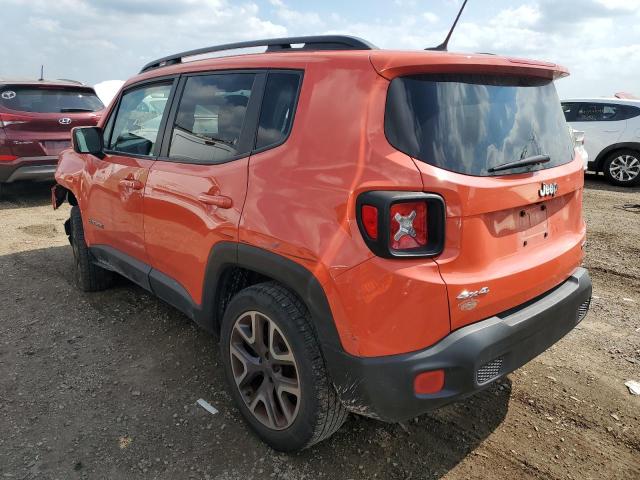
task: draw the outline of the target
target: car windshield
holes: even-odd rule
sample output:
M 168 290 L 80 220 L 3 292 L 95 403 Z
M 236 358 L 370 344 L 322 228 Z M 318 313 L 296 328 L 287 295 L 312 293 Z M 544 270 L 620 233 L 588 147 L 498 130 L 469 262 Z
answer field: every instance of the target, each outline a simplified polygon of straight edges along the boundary
M 573 145 L 553 81 L 541 79 L 471 75 L 422 75 L 395 78 L 389 87 L 385 120 L 385 132 L 390 143 L 396 148 L 419 160 L 450 171 L 477 176 L 501 175 L 546 169 L 570 162 L 573 157 Z M 490 169 L 497 166 L 539 155 L 548 155 L 551 160 L 547 163 L 514 168 L 494 173 Z
M 43 113 L 57 113 L 94 112 L 103 109 L 104 105 L 92 90 L 84 88 L 84 89 L 45 87 L 2 86 L 0 90 L 0 105 L 8 109 L 24 112 Z

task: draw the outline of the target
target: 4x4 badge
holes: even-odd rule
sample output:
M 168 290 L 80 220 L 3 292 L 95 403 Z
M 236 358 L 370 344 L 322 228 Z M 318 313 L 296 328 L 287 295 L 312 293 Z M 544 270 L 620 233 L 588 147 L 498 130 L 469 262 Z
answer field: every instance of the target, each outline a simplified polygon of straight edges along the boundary
M 475 291 L 471 291 L 465 290 L 460 293 L 456 298 L 459 300 L 465 300 L 481 296 L 487 295 L 490 291 L 489 287 L 485 286 Z
M 553 183 L 549 184 L 542 183 L 540 189 L 538 193 L 540 197 L 551 196 L 555 196 L 559 188 L 557 183 Z

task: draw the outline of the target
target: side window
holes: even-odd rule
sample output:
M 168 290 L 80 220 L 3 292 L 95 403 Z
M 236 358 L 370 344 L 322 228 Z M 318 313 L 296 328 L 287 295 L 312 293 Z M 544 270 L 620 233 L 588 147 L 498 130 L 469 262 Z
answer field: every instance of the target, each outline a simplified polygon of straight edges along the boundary
M 251 73 L 230 73 L 193 76 L 187 79 L 177 112 L 172 131 L 169 157 L 178 160 L 191 160 L 214 163 L 224 162 L 240 153 L 239 144 L 248 103 L 252 91 L 255 75 Z
M 103 128 L 103 145 L 108 148 L 111 135 L 113 128 L 114 121 L 117 113 L 117 106 L 112 111 L 109 118 Z
M 115 119 L 112 133 L 110 137 L 108 148 L 110 150 L 127 154 L 133 154 L 149 156 L 153 154 L 153 148 L 158 138 L 158 133 L 163 115 L 171 90 L 171 84 L 163 84 L 143 87 L 128 91 L 122 96 Z
M 576 103 L 562 103 L 562 106 L 563 112 L 565 116 L 566 121 L 569 122 L 576 121 L 576 117 L 578 108 L 580 104 Z
M 280 144 L 286 139 L 291 128 L 301 75 L 294 73 L 283 73 L 275 72 L 268 75 L 260 116 L 255 148 L 260 149 Z
M 616 121 L 624 119 L 621 106 L 612 104 L 594 103 L 586 103 L 581 105 L 581 106 L 577 113 L 576 121 Z
M 627 105 L 620 105 L 619 108 L 621 111 L 619 120 L 628 119 L 630 119 L 636 117 L 640 115 L 640 108 L 638 107 Z

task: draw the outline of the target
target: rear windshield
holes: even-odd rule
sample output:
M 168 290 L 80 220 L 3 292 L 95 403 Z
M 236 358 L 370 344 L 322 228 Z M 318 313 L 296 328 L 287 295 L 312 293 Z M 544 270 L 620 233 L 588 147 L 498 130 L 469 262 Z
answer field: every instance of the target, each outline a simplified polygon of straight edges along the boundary
M 444 169 L 473 176 L 505 175 L 549 168 L 570 162 L 573 157 L 573 144 L 553 82 L 541 79 L 468 75 L 422 75 L 395 78 L 389 87 L 385 119 L 385 132 L 390 143 L 396 148 L 419 160 Z M 551 162 L 490 173 L 490 168 L 538 155 L 548 155 Z
M 17 86 L 1 86 L 0 91 L 0 104 L 4 107 L 16 111 L 40 113 L 59 113 L 92 112 L 100 110 L 105 107 L 93 91 L 85 89 L 21 87 Z

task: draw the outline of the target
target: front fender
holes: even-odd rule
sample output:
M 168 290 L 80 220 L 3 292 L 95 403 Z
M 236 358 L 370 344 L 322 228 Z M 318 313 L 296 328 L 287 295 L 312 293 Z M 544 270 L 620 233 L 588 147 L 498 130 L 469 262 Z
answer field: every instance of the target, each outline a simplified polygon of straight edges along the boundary
M 85 168 L 85 160 L 84 155 L 77 153 L 70 148 L 61 152 L 58 159 L 58 165 L 55 174 L 55 179 L 57 183 L 52 189 L 52 203 L 54 210 L 56 209 L 67 199 L 71 205 L 78 205 L 81 195 L 81 181 Z

